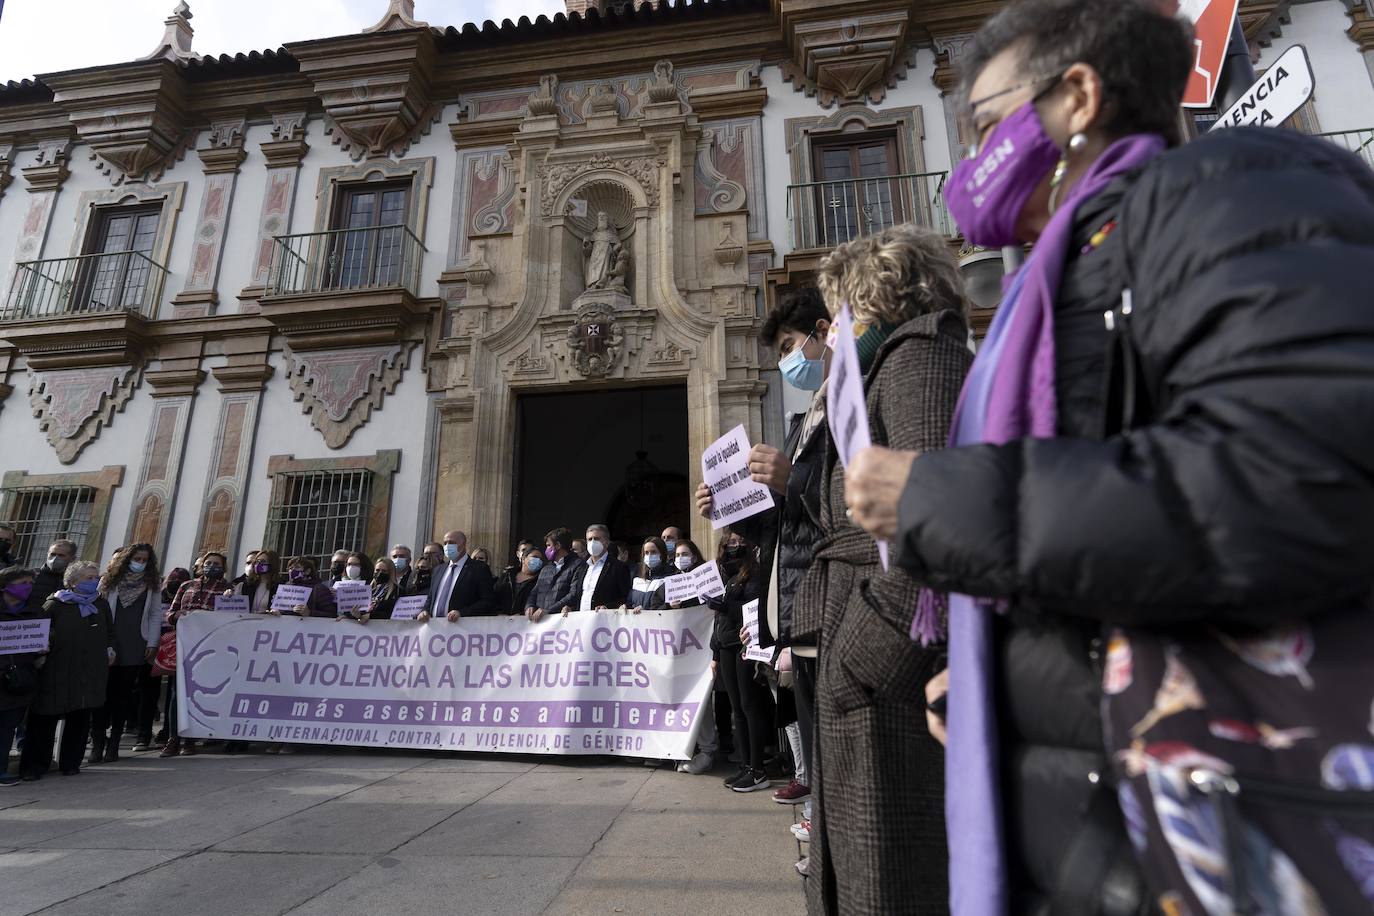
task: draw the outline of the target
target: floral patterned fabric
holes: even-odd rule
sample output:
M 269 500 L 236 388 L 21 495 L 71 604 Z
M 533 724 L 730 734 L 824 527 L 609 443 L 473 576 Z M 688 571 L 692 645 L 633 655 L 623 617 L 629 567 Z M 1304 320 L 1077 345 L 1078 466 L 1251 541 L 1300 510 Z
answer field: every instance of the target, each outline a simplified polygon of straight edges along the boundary
M 1361 607 L 1254 633 L 1210 628 L 1176 632 L 1113 630 L 1106 635 L 1103 663 L 1104 711 L 1108 747 L 1117 768 L 1119 799 L 1131 838 L 1165 915 L 1224 916 L 1241 911 L 1269 914 L 1354 914 L 1374 911 L 1374 679 L 1367 652 L 1374 639 L 1374 613 Z

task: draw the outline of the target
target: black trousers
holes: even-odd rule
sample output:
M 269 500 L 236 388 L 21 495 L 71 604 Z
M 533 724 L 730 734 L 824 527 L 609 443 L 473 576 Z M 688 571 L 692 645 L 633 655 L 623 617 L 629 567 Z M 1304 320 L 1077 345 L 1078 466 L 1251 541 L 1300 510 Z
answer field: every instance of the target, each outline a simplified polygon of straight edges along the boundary
M 140 738 L 150 739 L 153 734 L 153 726 L 156 719 L 162 691 L 162 677 L 153 674 L 151 666 L 144 664 L 140 672 L 138 685 L 136 691 L 138 700 L 137 719 L 137 731 Z
M 58 723 L 65 719 L 65 725 L 58 755 L 59 770 L 70 771 L 78 770 L 86 747 L 91 709 L 81 709 L 62 715 L 43 715 L 31 711 L 28 717 L 24 744 L 20 764 L 20 775 L 39 777 L 48 771 L 53 761 L 53 745 Z
M 764 747 L 772 727 L 768 707 L 769 695 L 768 688 L 754 679 L 755 663 L 741 658 L 740 649 L 720 649 L 719 666 L 733 714 L 734 744 L 742 759 L 753 769 L 760 770 L 764 769 Z
M 132 714 L 132 704 L 135 686 L 140 670 L 139 665 L 127 666 L 116 665 L 109 667 L 107 677 L 106 704 L 92 710 L 91 733 L 93 739 L 102 740 L 107 737 L 118 744 L 122 736 L 125 726 Z
M 816 671 L 816 659 L 801 657 L 793 653 L 792 657 L 794 674 L 793 689 L 800 738 L 807 774 L 811 773 L 811 760 L 814 743 L 814 714 Z

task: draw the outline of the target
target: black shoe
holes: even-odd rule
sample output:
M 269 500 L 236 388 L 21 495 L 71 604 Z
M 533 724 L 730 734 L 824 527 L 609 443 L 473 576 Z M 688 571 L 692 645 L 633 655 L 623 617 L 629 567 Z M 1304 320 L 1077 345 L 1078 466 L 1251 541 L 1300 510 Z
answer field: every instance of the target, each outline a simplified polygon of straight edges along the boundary
M 728 788 L 732 788 L 735 781 L 749 773 L 750 769 L 747 765 L 743 765 L 735 773 L 727 777 L 723 781 L 723 785 Z
M 20 778 L 22 782 L 32 782 L 37 781 L 42 778 L 42 774 L 34 773 L 23 773 Z
M 746 793 L 769 788 L 771 783 L 765 770 L 746 769 L 730 786 L 733 792 Z
M 91 750 L 88 760 L 88 765 L 93 765 L 101 763 L 104 757 L 107 745 L 106 739 L 102 736 L 92 737 Z
M 77 775 L 81 772 L 78 766 L 73 768 L 64 768 L 60 770 L 61 776 L 72 776 Z
M 164 745 L 168 742 L 169 738 L 168 730 L 164 727 L 155 734 L 155 743 Z
M 116 742 L 111 741 L 107 747 L 103 758 L 103 762 L 108 763 L 118 762 L 119 758 L 119 748 Z

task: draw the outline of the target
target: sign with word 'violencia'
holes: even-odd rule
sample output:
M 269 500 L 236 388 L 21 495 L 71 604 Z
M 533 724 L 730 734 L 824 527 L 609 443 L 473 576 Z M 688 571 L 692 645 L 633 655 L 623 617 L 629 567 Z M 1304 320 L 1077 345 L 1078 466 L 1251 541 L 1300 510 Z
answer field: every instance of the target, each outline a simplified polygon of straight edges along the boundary
M 182 737 L 559 755 L 598 754 L 687 760 L 694 745 L 702 703 L 710 697 L 712 612 L 706 607 L 629 615 L 612 612 L 580 612 L 532 623 L 522 617 L 474 617 L 455 622 L 374 621 L 365 625 L 327 619 L 190 614 L 177 626 L 178 722 Z

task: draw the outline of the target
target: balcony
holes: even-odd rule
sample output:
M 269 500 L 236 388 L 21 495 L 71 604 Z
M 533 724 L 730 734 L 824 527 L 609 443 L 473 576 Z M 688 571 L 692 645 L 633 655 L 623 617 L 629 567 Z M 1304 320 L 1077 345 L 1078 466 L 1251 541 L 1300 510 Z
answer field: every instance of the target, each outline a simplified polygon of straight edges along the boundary
M 1357 154 L 1370 166 L 1374 168 L 1374 128 L 1368 128 L 1346 131 L 1321 133 L 1317 135 L 1346 149 Z
M 794 250 L 828 249 L 899 223 L 912 222 L 932 229 L 949 238 L 955 233 L 943 200 L 942 191 L 948 172 L 924 173 L 789 185 L 787 199 L 789 232 Z
M 406 226 L 396 225 L 282 236 L 276 237 L 266 290 L 260 302 L 260 312 L 285 336 L 293 349 L 302 350 L 405 340 L 411 326 L 428 315 L 430 306 L 418 300 L 422 260 L 425 250 L 417 236 Z
M 404 225 L 357 228 L 276 237 L 265 298 L 402 288 L 417 297 L 421 262 L 425 248 L 412 231 Z
M 127 313 L 150 319 L 155 317 L 167 273 L 166 269 L 141 252 L 125 251 L 18 263 L 0 319 L 4 321 L 25 321 L 118 313 Z

